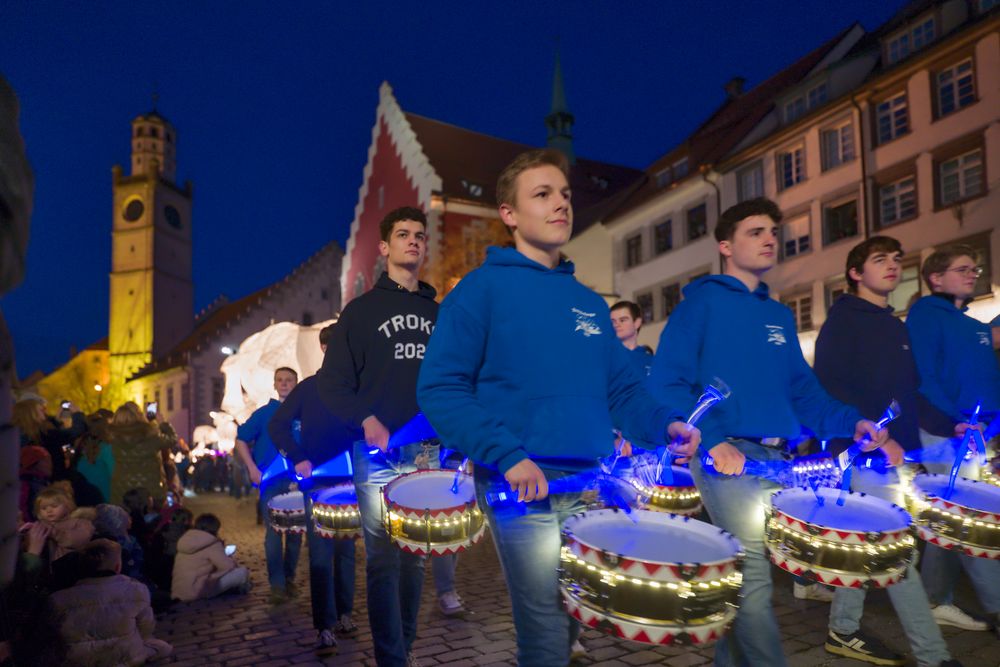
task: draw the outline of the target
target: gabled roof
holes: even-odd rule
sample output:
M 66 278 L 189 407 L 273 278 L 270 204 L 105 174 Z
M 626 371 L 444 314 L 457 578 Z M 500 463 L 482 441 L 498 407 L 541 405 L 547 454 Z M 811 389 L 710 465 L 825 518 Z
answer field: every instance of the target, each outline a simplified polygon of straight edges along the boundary
M 478 202 L 493 208 L 496 198 L 496 179 L 502 169 L 518 154 L 536 147 L 491 136 L 405 111 L 405 117 L 435 172 L 441 179 L 443 196 Z M 635 188 L 646 176 L 639 170 L 578 157 L 570 175 L 575 218 L 574 233 L 579 233 L 599 219 L 608 202 Z
M 775 99 L 784 90 L 806 78 L 812 71 L 845 37 L 854 28 L 852 24 L 836 36 L 787 67 L 738 97 L 728 99 L 682 143 L 654 162 L 646 170 L 648 177 L 646 184 L 624 203 L 614 214 L 620 215 L 637 207 L 661 193 L 666 189 L 656 184 L 656 175 L 682 157 L 687 155 L 689 172 L 687 176 L 673 181 L 672 185 L 693 178 L 700 178 L 700 168 L 717 163 L 739 143 L 773 108 Z
M 238 300 L 222 304 L 207 313 L 197 322 L 193 331 L 183 339 L 168 353 L 139 369 L 128 378 L 129 381 L 149 375 L 185 365 L 191 354 L 211 345 L 229 341 L 220 340 L 227 330 L 258 308 L 273 292 L 308 268 L 330 252 L 341 252 L 337 242 L 330 242 L 298 266 L 288 275 L 277 282 L 256 291 Z

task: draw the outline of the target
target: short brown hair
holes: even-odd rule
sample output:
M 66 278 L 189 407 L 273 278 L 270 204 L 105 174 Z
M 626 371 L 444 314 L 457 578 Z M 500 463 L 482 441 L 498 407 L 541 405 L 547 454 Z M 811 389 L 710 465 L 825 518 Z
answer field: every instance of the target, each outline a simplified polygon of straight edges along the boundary
M 858 281 L 852 278 L 850 274 L 851 268 L 862 274 L 864 264 L 871 255 L 878 253 L 892 253 L 897 252 L 903 255 L 903 250 L 899 241 L 894 238 L 886 236 L 873 236 L 853 247 L 849 253 L 846 261 L 845 274 L 848 290 L 852 294 L 858 294 Z
M 427 221 L 426 216 L 423 211 L 418 208 L 412 207 L 400 207 L 389 212 L 380 222 L 380 237 L 382 241 L 388 242 L 391 234 L 396 223 L 401 221 L 410 220 L 422 224 L 426 231 L 427 225 Z
M 332 324 L 323 328 L 319 333 L 319 341 L 321 345 L 328 346 L 334 334 L 336 324 Z
M 934 252 L 924 260 L 921 270 L 921 275 L 928 289 L 933 292 L 934 288 L 930 280 L 931 275 L 945 272 L 952 263 L 960 257 L 967 256 L 975 260 L 977 256 L 976 250 L 972 246 L 964 244 L 954 244 L 939 249 Z
M 632 301 L 622 300 L 612 305 L 609 310 L 611 312 L 622 309 L 627 309 L 633 320 L 641 319 L 641 311 L 638 305 Z
M 298 381 L 298 374 L 296 370 L 292 368 L 285 366 L 281 366 L 283 367 L 276 368 L 274 372 L 274 376 L 276 379 L 277 373 L 282 372 L 286 372 L 291 373 Z
M 516 207 L 516 184 L 518 176 L 526 170 L 548 165 L 557 167 L 569 181 L 569 162 L 565 154 L 556 149 L 546 148 L 527 151 L 520 154 L 502 170 L 498 178 L 496 189 L 497 206 L 505 204 Z
M 85 570 L 89 576 L 103 571 L 116 571 L 121 561 L 121 547 L 119 543 L 110 539 L 100 538 L 90 541 L 82 550 Z
M 783 217 L 780 209 L 771 199 L 760 197 L 741 202 L 728 208 L 720 215 L 714 232 L 715 238 L 719 242 L 732 240 L 739 222 L 747 218 L 758 215 L 767 215 L 776 223 L 780 223 Z

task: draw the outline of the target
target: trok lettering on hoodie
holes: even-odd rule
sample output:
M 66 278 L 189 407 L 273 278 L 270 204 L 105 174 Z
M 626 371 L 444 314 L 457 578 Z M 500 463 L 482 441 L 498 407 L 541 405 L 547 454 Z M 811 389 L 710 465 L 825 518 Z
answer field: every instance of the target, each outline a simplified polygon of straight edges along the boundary
M 404 315 L 395 315 L 386 320 L 376 328 L 383 333 L 387 339 L 391 339 L 394 333 L 404 330 L 417 330 L 425 332 L 429 336 L 433 331 L 433 321 L 428 318 L 418 316 L 414 314 L 408 314 Z

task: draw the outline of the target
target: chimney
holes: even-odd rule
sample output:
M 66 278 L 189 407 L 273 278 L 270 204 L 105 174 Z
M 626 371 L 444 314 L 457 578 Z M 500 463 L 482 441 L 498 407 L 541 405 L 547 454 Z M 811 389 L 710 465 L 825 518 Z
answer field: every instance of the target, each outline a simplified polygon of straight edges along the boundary
M 739 76 L 735 76 L 724 86 L 727 96 L 730 100 L 735 100 L 742 96 L 743 92 L 743 87 L 746 82 L 745 78 Z

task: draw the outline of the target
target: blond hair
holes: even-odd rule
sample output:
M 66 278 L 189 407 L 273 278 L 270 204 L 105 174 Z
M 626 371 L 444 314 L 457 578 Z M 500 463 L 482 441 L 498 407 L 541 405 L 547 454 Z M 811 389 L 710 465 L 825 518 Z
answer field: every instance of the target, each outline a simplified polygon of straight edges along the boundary
M 565 154 L 553 148 L 529 150 L 520 154 L 502 170 L 498 178 L 496 189 L 497 206 L 501 206 L 505 204 L 516 208 L 517 180 L 520 174 L 530 169 L 548 165 L 556 167 L 569 179 L 569 162 Z

